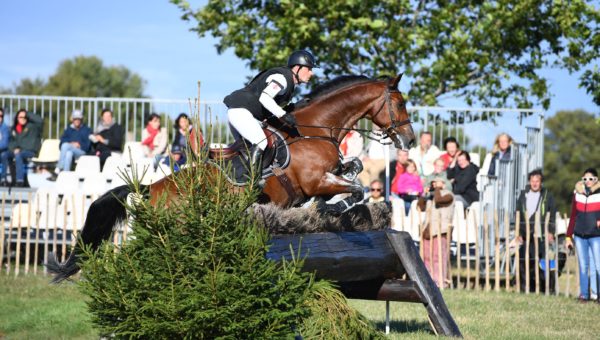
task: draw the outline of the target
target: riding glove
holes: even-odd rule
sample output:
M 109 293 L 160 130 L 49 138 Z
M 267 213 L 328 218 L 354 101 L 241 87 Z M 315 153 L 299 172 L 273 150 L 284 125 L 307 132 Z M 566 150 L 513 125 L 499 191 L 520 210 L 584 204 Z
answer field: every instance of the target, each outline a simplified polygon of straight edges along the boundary
M 293 128 L 294 128 L 298 125 L 294 116 L 288 113 L 279 118 L 285 123 L 285 124 Z

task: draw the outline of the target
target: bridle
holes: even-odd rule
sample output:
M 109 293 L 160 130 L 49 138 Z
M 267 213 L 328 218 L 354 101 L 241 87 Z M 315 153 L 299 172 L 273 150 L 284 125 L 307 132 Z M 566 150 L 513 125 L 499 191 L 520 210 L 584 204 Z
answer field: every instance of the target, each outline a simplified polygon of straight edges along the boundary
M 397 93 L 402 94 L 399 90 L 393 88 L 387 87 L 384 96 L 384 100 L 380 107 L 377 111 L 371 118 L 372 121 L 376 116 L 382 112 L 384 106 L 387 104 L 389 116 L 390 116 L 390 125 L 381 129 L 384 131 L 384 137 L 386 136 L 393 140 L 396 138 L 398 133 L 396 132 L 395 128 L 401 127 L 408 124 L 411 124 L 410 118 L 403 120 L 395 120 L 393 114 L 391 96 L 392 93 Z M 401 104 L 400 109 L 405 109 L 406 105 L 404 101 Z

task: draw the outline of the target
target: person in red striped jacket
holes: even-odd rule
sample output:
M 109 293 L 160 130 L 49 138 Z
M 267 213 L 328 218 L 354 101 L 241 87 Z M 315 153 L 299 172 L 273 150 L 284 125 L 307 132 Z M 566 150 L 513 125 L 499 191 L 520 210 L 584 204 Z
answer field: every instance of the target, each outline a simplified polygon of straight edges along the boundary
M 597 278 L 600 273 L 600 184 L 598 181 L 598 174 L 595 168 L 590 168 L 585 170 L 581 181 L 576 184 L 573 198 L 572 207 L 569 225 L 567 231 L 566 246 L 572 250 L 574 240 L 577 253 L 579 267 L 580 285 L 580 293 L 578 299 L 581 302 L 587 302 L 590 298 L 589 288 L 590 284 L 590 279 L 587 272 Z

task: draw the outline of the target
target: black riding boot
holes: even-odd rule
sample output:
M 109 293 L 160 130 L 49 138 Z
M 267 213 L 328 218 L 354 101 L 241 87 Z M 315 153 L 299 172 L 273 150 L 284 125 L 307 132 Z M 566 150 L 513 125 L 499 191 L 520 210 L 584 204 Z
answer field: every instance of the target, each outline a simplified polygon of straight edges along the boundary
M 255 147 L 255 148 L 252 152 L 250 159 L 251 172 L 252 171 L 254 171 L 257 175 L 257 184 L 260 189 L 264 188 L 265 182 L 265 181 L 262 177 L 262 157 L 264 150 L 258 147 Z

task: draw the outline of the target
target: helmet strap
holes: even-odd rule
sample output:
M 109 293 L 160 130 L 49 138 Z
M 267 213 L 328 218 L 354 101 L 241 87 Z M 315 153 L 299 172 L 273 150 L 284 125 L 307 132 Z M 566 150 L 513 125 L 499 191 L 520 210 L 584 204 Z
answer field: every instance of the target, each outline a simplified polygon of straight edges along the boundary
M 296 81 L 298 84 L 303 83 L 300 80 L 299 76 L 298 75 L 299 71 L 305 66 L 302 65 L 293 65 L 295 66 L 299 66 L 298 70 L 296 72 L 292 72 Z

